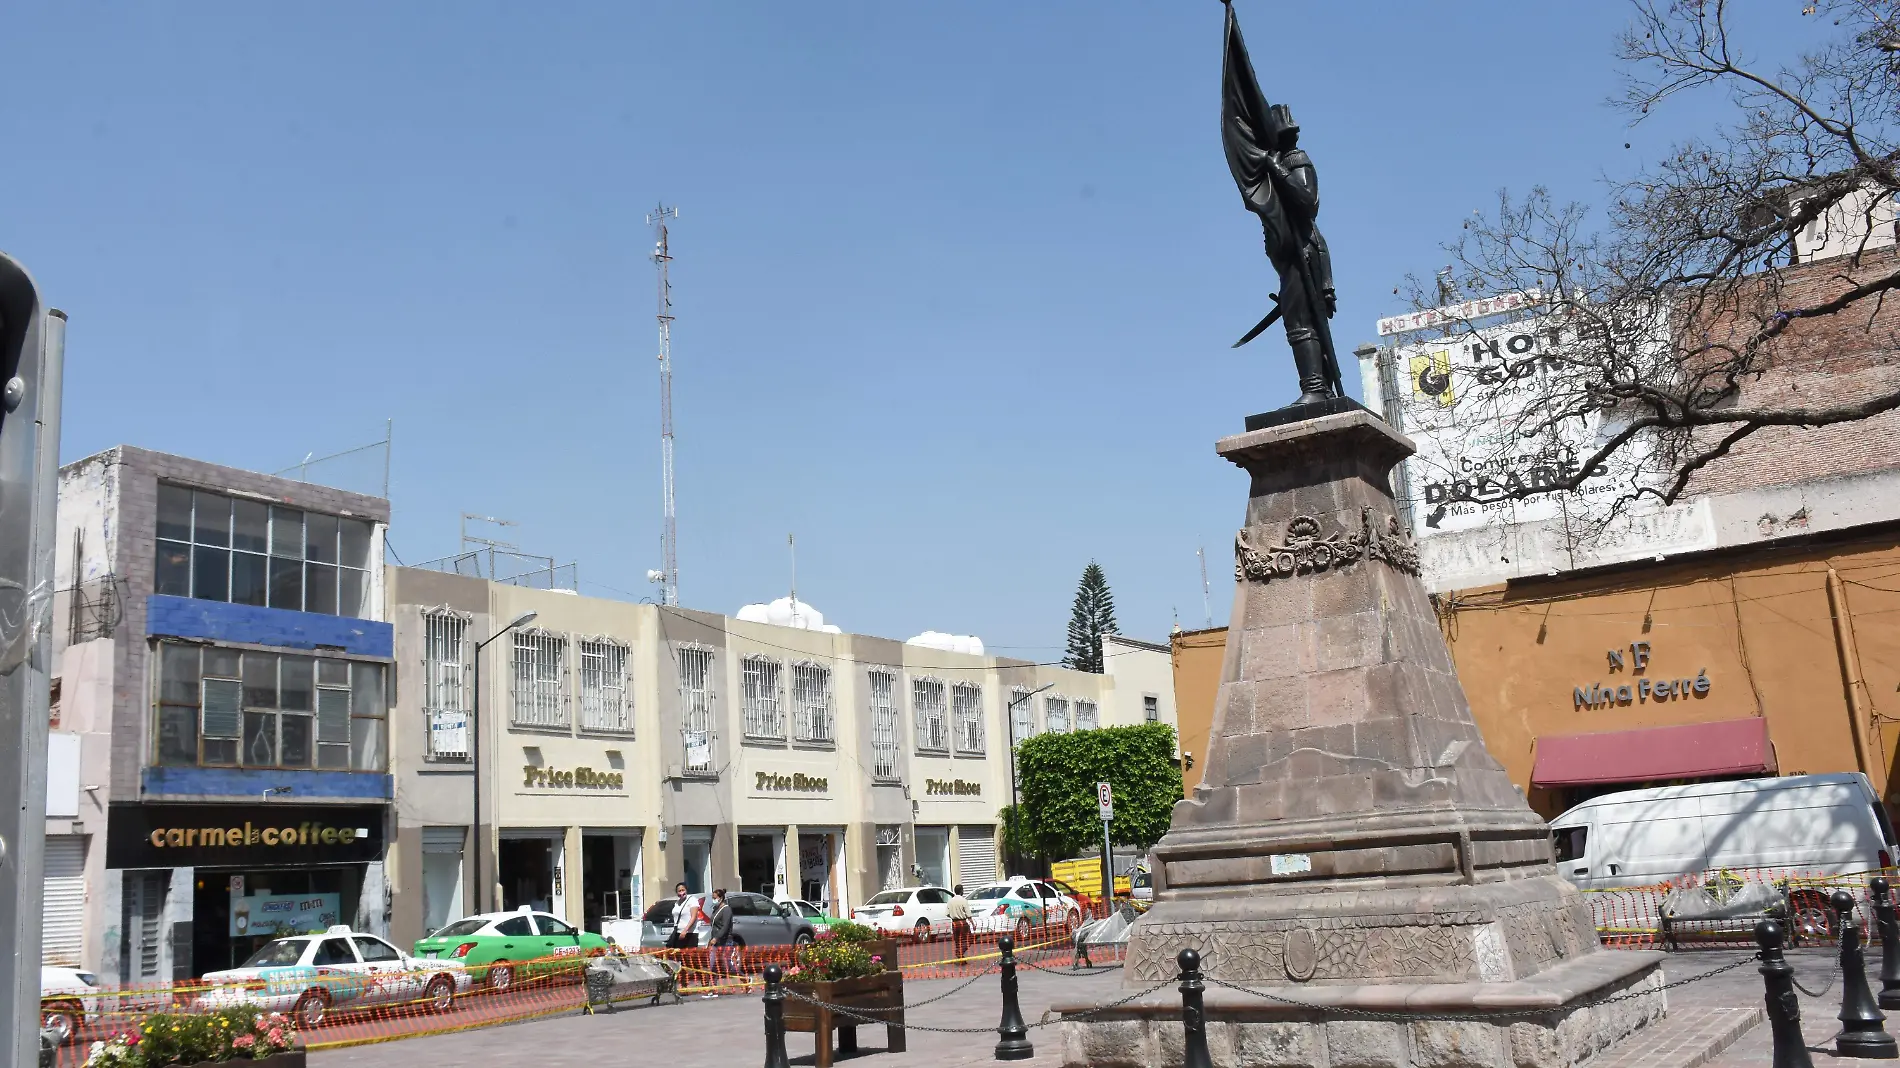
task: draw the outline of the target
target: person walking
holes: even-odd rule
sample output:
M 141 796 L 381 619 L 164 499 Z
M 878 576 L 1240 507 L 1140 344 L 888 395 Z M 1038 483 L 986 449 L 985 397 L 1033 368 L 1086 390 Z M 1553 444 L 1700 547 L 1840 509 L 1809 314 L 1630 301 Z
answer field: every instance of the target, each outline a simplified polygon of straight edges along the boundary
M 703 908 L 703 897 L 690 897 L 683 882 L 676 885 L 676 902 L 674 914 L 675 930 L 671 940 L 675 948 L 692 948 L 705 944 L 705 936 L 708 920 Z
M 971 910 L 962 886 L 959 882 L 952 887 L 952 897 L 946 909 L 946 915 L 950 922 L 953 938 L 953 945 L 955 957 L 960 960 L 966 957 L 971 940 Z
M 710 921 L 709 936 L 715 973 L 721 977 L 738 973 L 735 947 L 732 933 L 733 923 L 733 912 L 726 889 L 720 888 L 714 890 L 715 907 Z

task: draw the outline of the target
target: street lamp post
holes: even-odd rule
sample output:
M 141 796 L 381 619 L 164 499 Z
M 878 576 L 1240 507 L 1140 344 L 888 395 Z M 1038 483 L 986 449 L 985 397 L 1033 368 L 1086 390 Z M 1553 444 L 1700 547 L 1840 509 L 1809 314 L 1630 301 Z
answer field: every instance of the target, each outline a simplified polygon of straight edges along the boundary
M 1016 766 L 1014 756 L 1017 739 L 1014 723 L 1013 708 L 1038 694 L 1051 688 L 1056 684 L 1052 682 L 1022 694 L 1009 701 L 1006 708 L 1006 728 L 1009 733 L 1009 744 L 1011 792 L 1010 821 L 1008 830 L 1011 867 L 1018 869 L 1010 874 L 1021 874 L 1022 859 L 1017 847 L 1019 839 L 1019 805 Z
M 478 914 L 488 911 L 487 903 L 488 899 L 483 858 L 484 837 L 480 822 L 481 777 L 479 713 L 481 709 L 481 677 L 482 653 L 486 646 L 512 631 L 533 621 L 539 614 L 531 609 L 516 617 L 503 628 L 475 645 L 473 663 L 473 701 L 468 717 L 468 729 L 470 733 L 472 769 L 472 821 L 471 828 L 475 862 L 476 910 Z

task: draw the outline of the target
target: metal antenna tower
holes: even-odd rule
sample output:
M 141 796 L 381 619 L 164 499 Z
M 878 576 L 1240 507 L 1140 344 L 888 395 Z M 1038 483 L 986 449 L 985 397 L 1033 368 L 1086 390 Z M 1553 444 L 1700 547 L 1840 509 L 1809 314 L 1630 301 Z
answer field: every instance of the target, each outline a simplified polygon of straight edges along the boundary
M 1204 615 L 1206 621 L 1205 626 L 1212 629 L 1211 604 L 1211 594 L 1208 580 L 1204 547 L 1197 547 L 1197 557 L 1199 561 L 1200 572 L 1203 589 Z
M 679 209 L 661 204 L 645 217 L 648 224 L 656 229 L 657 239 L 651 257 L 657 268 L 657 313 L 659 352 L 663 499 L 662 566 L 657 577 L 661 590 L 661 603 L 668 606 L 678 606 L 673 412 L 672 407 L 671 326 L 674 320 L 671 307 L 669 274 L 670 254 L 668 220 L 677 219 Z

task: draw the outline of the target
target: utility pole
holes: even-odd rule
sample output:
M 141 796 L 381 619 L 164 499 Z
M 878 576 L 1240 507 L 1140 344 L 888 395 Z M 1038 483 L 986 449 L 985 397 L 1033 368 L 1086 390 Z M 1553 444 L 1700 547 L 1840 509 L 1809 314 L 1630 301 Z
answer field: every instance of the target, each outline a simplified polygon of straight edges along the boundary
M 674 317 L 671 312 L 669 265 L 671 261 L 668 220 L 678 218 L 678 208 L 662 204 L 646 216 L 647 224 L 656 228 L 657 238 L 651 257 L 657 266 L 657 314 L 659 345 L 663 511 L 662 562 L 659 579 L 662 605 L 678 606 L 678 573 L 677 562 L 671 348 L 670 333 Z
M 39 968 L 43 911 L 43 863 L 57 477 L 65 316 L 44 307 L 31 277 L 16 261 L 0 253 L 0 752 L 11 753 L 10 774 L 0 776 L 0 940 L 8 949 L 0 955 L 0 1057 L 5 1065 L 22 1066 L 39 1063 Z

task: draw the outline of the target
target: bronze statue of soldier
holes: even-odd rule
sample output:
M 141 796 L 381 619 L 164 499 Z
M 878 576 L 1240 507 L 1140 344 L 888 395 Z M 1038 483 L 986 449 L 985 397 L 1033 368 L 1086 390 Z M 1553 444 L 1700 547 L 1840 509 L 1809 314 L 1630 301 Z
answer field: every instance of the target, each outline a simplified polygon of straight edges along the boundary
M 1302 389 L 1296 405 L 1320 403 L 1345 396 L 1328 320 L 1337 308 L 1329 252 L 1316 223 L 1319 201 L 1316 172 L 1310 156 L 1297 146 L 1300 129 L 1286 105 L 1269 105 L 1261 91 L 1230 0 L 1224 0 L 1226 16 L 1222 104 L 1222 139 L 1229 166 L 1247 208 L 1261 220 L 1266 252 L 1280 279 L 1275 308 L 1234 345 L 1245 345 L 1278 320 L 1283 321 Z

